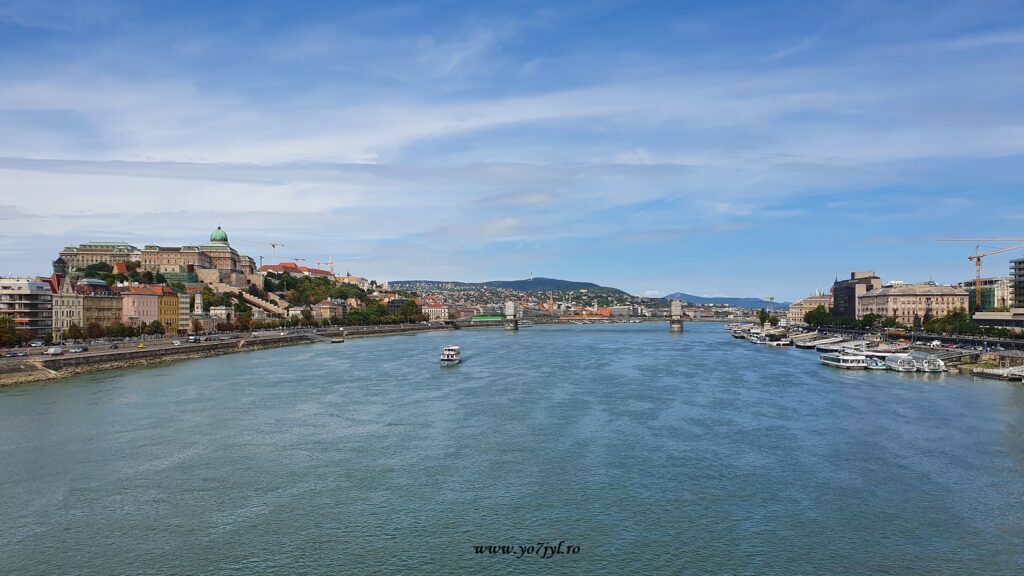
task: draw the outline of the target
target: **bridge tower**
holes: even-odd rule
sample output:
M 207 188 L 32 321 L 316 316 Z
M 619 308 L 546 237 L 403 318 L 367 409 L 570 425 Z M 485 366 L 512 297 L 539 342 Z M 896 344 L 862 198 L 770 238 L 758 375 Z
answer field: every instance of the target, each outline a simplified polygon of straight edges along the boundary
M 683 319 L 682 302 L 679 300 L 672 300 L 670 306 L 670 332 L 683 332 Z
M 506 301 L 504 307 L 504 312 L 503 316 L 504 320 L 504 329 L 513 331 L 518 330 L 518 321 L 517 317 L 518 313 L 518 306 L 516 302 L 512 301 Z

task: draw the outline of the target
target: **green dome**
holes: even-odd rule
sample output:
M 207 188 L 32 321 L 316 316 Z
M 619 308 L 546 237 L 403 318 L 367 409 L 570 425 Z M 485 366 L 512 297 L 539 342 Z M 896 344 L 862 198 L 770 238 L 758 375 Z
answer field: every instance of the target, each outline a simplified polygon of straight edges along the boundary
M 210 239 L 211 242 L 222 243 L 227 243 L 228 239 L 227 235 L 219 225 L 216 230 L 211 234 Z

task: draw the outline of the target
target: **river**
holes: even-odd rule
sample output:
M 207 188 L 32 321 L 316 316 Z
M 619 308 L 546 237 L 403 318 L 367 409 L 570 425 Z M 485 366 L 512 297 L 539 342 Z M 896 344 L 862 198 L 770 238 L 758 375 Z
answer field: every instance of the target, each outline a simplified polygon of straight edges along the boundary
M 759 346 L 732 339 L 720 324 L 687 324 L 684 334 L 670 334 L 666 324 L 535 326 L 512 334 L 499 330 L 461 330 L 282 348 L 79 377 L 0 390 L 0 572 L 7 574 L 535 574 L 1021 574 L 1024 569 L 1024 393 L 1019 385 L 960 376 L 841 371 L 819 365 L 815 352 Z M 437 355 L 447 343 L 463 346 L 463 364 L 441 369 Z M 510 553 L 478 553 L 473 546 L 512 546 Z

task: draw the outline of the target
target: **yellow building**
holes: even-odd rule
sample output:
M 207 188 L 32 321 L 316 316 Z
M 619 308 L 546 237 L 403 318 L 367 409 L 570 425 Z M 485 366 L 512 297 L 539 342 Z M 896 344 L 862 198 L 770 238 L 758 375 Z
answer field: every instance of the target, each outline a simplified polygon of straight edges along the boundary
M 158 302 L 158 320 L 164 328 L 164 333 L 168 335 L 177 335 L 179 332 L 180 316 L 179 305 L 179 295 L 172 289 L 165 287 L 161 287 Z

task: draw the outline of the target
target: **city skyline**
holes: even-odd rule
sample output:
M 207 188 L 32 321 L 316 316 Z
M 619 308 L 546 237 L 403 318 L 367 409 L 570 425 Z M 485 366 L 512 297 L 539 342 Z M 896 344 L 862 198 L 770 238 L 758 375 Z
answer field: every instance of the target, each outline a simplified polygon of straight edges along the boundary
M 1024 175 L 1024 31 L 1021 5 L 995 2 L 910 3 L 893 6 L 876 3 L 748 3 L 742 9 L 708 4 L 524 3 L 513 9 L 459 3 L 326 7 L 313 3 L 141 6 L 112 2 L 0 3 L 0 242 L 0 275 L 44 275 L 63 246 L 105 240 L 167 245 L 202 242 L 221 223 L 239 250 L 266 263 L 305 258 L 307 264 L 333 256 L 337 269 L 380 280 L 454 280 L 472 282 L 541 276 L 598 283 L 638 295 L 767 296 L 793 302 L 856 270 L 874 270 L 886 280 L 957 282 L 973 278 L 972 244 L 939 244 L 941 238 L 1014 237 L 1024 218 L 1019 201 Z M 985 259 L 984 276 L 1007 276 L 1013 252 Z

